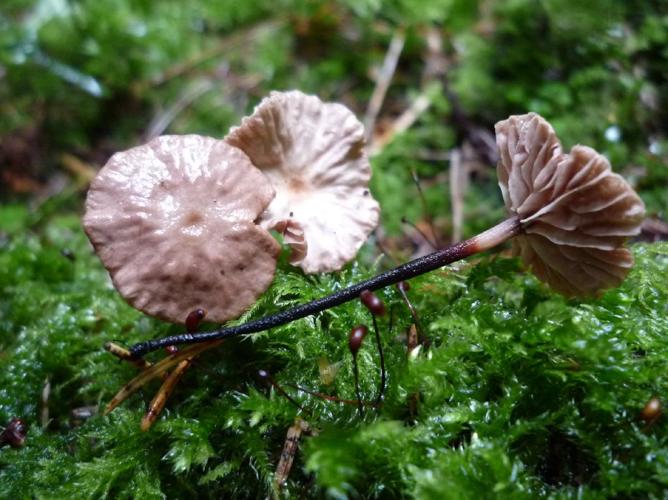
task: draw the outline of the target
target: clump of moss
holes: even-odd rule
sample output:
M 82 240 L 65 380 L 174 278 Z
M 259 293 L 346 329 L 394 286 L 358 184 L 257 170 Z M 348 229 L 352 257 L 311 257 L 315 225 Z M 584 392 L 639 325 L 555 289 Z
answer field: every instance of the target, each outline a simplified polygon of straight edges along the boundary
M 359 417 L 356 406 L 328 402 L 285 387 L 306 409 L 302 412 L 256 378 L 258 368 L 269 370 L 280 384 L 295 384 L 352 400 L 355 396 L 352 362 L 346 343 L 350 327 L 371 321 L 361 304 L 352 303 L 247 339 L 230 341 L 199 359 L 181 383 L 155 427 L 144 434 L 138 424 L 156 386 L 152 384 L 107 417 L 96 415 L 82 422 L 72 417 L 72 409 L 105 403 L 136 369 L 120 363 L 100 349 L 106 340 L 132 342 L 178 330 L 145 317 L 122 302 L 90 250 L 74 216 L 56 216 L 39 220 L 28 233 L 20 228 L 33 224 L 27 211 L 3 207 L 0 219 L 20 222 L 1 226 L 0 257 L 0 423 L 19 415 L 32 425 L 25 448 L 0 450 L 0 497 L 138 497 L 229 496 L 254 498 L 271 492 L 274 471 L 289 427 L 300 414 L 319 433 L 304 437 L 285 491 L 300 495 L 364 496 L 473 497 L 495 492 L 499 496 L 660 495 L 668 485 L 665 421 L 661 419 L 649 426 L 638 414 L 652 396 L 664 397 L 668 388 L 668 254 L 667 244 L 635 245 L 636 267 L 623 285 L 592 301 L 563 300 L 519 268 L 518 260 L 496 256 L 441 270 L 413 281 L 410 292 L 431 345 L 409 361 L 403 339 L 412 319 L 395 289 L 382 290 L 380 295 L 395 312 L 393 331 L 388 332 L 388 318 L 381 320 L 389 377 L 384 406 Z M 356 264 L 338 275 L 308 278 L 281 265 L 274 285 L 246 317 L 254 317 L 326 294 L 372 273 Z M 372 400 L 378 387 L 378 356 L 369 338 L 359 352 L 361 396 Z M 318 367 L 321 357 L 340 368 L 329 386 L 320 378 Z M 49 380 L 48 420 L 43 422 L 42 390 Z M 417 396 L 416 410 L 409 409 Z

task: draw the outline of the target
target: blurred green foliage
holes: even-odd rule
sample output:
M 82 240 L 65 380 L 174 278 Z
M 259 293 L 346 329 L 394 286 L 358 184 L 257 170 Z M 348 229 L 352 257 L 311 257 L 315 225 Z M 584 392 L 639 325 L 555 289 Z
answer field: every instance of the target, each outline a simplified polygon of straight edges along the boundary
M 384 221 L 390 234 L 399 234 L 402 214 L 413 220 L 420 215 L 409 207 L 415 191 L 394 188 L 406 184 L 411 167 L 424 178 L 437 178 L 439 182 L 426 188 L 433 213 L 448 213 L 447 180 L 438 178 L 448 164 L 424 158 L 417 152 L 446 152 L 458 145 L 456 117 L 443 91 L 447 84 L 474 123 L 491 131 L 493 123 L 513 113 L 536 111 L 552 122 L 567 148 L 579 142 L 597 148 L 640 189 L 651 213 L 664 217 L 668 201 L 667 83 L 664 76 L 668 71 L 668 4 L 661 2 L 599 0 L 584 3 L 571 0 L 514 0 L 509 2 L 449 0 L 407 0 L 347 2 L 288 0 L 248 2 L 101 0 L 30 0 L 5 3 L 0 8 L 0 126 L 4 151 L 16 151 L 12 144 L 32 141 L 30 151 L 0 158 L 44 180 L 60 165 L 62 152 L 73 152 L 94 164 L 102 164 L 112 152 L 132 146 L 153 132 L 200 133 L 220 137 L 272 89 L 296 88 L 347 104 L 361 116 L 373 90 L 373 70 L 380 65 L 392 34 L 401 29 L 407 39 L 385 103 L 387 120 L 404 110 L 424 87 L 429 31 L 436 30 L 442 44 L 444 76 L 431 80 L 431 106 L 406 133 L 374 160 L 376 194 L 385 205 Z M 472 207 L 493 195 L 495 180 L 491 173 L 476 180 L 469 193 Z M 481 225 L 496 219 L 494 212 Z
M 347 104 L 362 118 L 391 38 L 401 32 L 406 40 L 377 125 L 385 129 L 421 95 L 431 103 L 412 125 L 374 156 L 372 190 L 382 207 L 382 226 L 404 257 L 412 251 L 402 219 L 425 220 L 410 172 L 421 178 L 426 203 L 444 240 L 452 230 L 447 153 L 467 139 L 460 116 L 485 131 L 510 114 L 537 111 L 552 122 L 567 149 L 579 142 L 598 148 L 637 187 L 651 214 L 665 218 L 668 205 L 668 4 L 662 1 L 486 0 L 239 1 L 53 0 L 8 0 L 0 5 L 0 370 L 0 424 L 21 415 L 31 426 L 25 449 L 0 449 L 0 498 L 61 498 L 262 497 L 268 494 L 287 431 L 299 411 L 254 378 L 258 368 L 269 369 L 279 381 L 354 399 L 347 333 L 353 325 L 370 322 L 361 306 L 352 303 L 248 339 L 230 341 L 199 359 L 180 384 L 159 421 L 149 433 L 140 433 L 139 421 L 157 385 L 152 384 L 107 417 L 74 418 L 71 410 L 104 404 L 136 371 L 100 350 L 105 341 L 133 342 L 180 331 L 132 310 L 117 295 L 79 227 L 82 196 L 80 173 L 63 170 L 63 154 L 74 154 L 85 165 L 101 166 L 112 153 L 139 143 L 154 133 L 198 133 L 221 137 L 270 90 L 296 88 Z M 397 310 L 392 334 L 382 322 L 390 374 L 385 405 L 360 419 L 354 406 L 331 403 L 288 389 L 307 409 L 301 414 L 319 434 L 304 436 L 285 493 L 297 496 L 459 498 L 498 497 L 662 497 L 668 486 L 666 422 L 647 425 L 637 416 L 652 395 L 668 399 L 668 245 L 635 245 L 636 268 L 624 285 L 593 302 L 566 301 L 521 271 L 516 260 L 492 257 L 416 279 L 411 294 L 433 345 L 409 362 L 401 340 L 411 318 L 394 290 L 383 291 L 383 298 Z M 274 285 L 245 318 L 321 296 L 373 273 L 374 249 L 369 245 L 360 262 L 333 276 L 306 277 L 281 263 Z M 465 196 L 464 235 L 469 236 L 499 220 L 504 213 L 491 164 L 474 170 Z M 374 397 L 378 380 L 377 355 L 369 340 L 359 355 L 363 397 Z M 435 32 L 441 45 L 441 74 L 429 75 L 430 38 Z M 322 383 L 317 365 L 322 356 L 340 367 L 332 385 Z M 51 387 L 47 416 L 40 396 L 47 380 Z M 408 410 L 419 393 L 417 414 Z

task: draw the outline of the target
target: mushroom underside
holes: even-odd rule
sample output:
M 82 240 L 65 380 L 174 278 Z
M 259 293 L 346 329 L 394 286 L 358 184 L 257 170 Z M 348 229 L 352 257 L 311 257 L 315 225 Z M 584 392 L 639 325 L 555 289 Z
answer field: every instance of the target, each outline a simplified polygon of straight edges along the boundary
M 568 153 L 564 153 L 554 131 L 547 121 L 535 113 L 511 117 L 496 124 L 497 142 L 500 152 L 500 160 L 497 168 L 499 183 L 505 203 L 510 213 L 521 221 L 523 234 L 517 237 L 514 245 L 515 251 L 540 279 L 566 296 L 589 296 L 620 284 L 632 265 L 631 253 L 623 247 L 628 238 L 638 234 L 644 214 L 644 203 L 622 177 L 612 172 L 609 162 L 605 157 L 589 147 L 577 145 Z

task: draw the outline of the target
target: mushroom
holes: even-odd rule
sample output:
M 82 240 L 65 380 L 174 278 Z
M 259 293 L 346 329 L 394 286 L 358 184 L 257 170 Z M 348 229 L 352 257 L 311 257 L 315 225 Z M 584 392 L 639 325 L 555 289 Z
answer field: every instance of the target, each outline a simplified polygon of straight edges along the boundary
M 584 146 L 575 146 L 569 154 L 564 154 L 551 126 L 541 116 L 532 113 L 513 117 L 496 124 L 497 142 L 501 155 L 498 167 L 499 183 L 510 217 L 479 235 L 419 258 L 325 297 L 241 325 L 195 334 L 188 333 L 140 343 L 130 349 L 135 358 L 166 345 L 196 343 L 263 331 L 325 310 L 355 299 L 365 290 L 373 291 L 431 271 L 514 238 L 515 249 L 538 277 L 566 296 L 591 296 L 620 283 L 632 265 L 631 253 L 622 246 L 628 237 L 638 234 L 644 213 L 644 204 L 626 181 L 618 175 L 612 173 L 608 161 L 594 150 Z
M 110 274 L 115 287 L 128 303 L 147 314 L 176 323 L 184 323 L 190 312 L 201 308 L 207 311 L 207 320 L 222 322 L 239 316 L 267 289 L 273 278 L 280 246 L 270 234 L 254 222 L 274 197 L 273 189 L 263 174 L 253 166 L 243 152 L 220 140 L 195 135 L 158 137 L 146 144 L 114 155 L 93 180 L 88 194 L 83 226 L 97 253 Z
M 524 232 L 513 240 L 514 250 L 539 278 L 566 296 L 589 296 L 620 284 L 632 266 L 632 254 L 623 245 L 627 238 L 638 234 L 644 214 L 644 205 L 638 196 L 622 177 L 612 172 L 608 160 L 591 148 L 578 145 L 572 148 L 569 154 L 564 154 L 554 131 L 548 122 L 535 113 L 511 117 L 496 124 L 497 143 L 501 158 L 497 167 L 499 183 L 506 206 L 511 214 L 519 219 Z
M 319 98 L 296 91 L 284 92 L 273 92 L 258 105 L 251 116 L 244 118 L 241 125 L 232 129 L 225 139 L 230 144 L 243 150 L 255 166 L 262 170 L 276 191 L 276 196 L 258 222 L 265 228 L 276 230 L 284 235 L 284 242 L 292 248 L 291 263 L 300 266 L 307 274 L 338 270 L 355 256 L 360 247 L 377 224 L 379 217 L 379 205 L 370 195 L 368 185 L 371 174 L 370 165 L 364 149 L 364 127 L 349 109 L 338 103 L 323 103 Z

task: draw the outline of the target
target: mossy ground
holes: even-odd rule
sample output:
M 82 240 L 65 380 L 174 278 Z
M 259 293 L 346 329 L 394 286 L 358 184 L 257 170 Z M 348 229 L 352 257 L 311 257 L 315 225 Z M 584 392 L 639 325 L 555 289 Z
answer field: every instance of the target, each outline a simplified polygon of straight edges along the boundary
M 114 291 L 73 216 L 53 216 L 31 231 L 7 231 L 0 256 L 0 304 L 2 308 L 2 357 L 0 361 L 0 422 L 19 414 L 31 424 L 26 448 L 0 450 L 0 497 L 87 498 L 103 496 L 145 498 L 200 496 L 260 497 L 268 492 L 288 428 L 299 414 L 319 433 L 304 437 L 286 490 L 294 494 L 373 497 L 410 495 L 423 498 L 501 496 L 661 496 L 668 486 L 668 457 L 665 419 L 648 426 L 639 416 L 648 399 L 668 393 L 668 244 L 634 245 L 636 266 L 625 284 L 594 301 L 566 301 L 520 270 L 517 260 L 498 255 L 460 264 L 412 281 L 410 293 L 431 346 L 409 361 L 402 338 L 413 320 L 394 289 L 385 290 L 381 295 L 395 313 L 393 331 L 381 320 L 389 377 L 384 405 L 360 418 L 355 407 L 328 402 L 287 389 L 305 408 L 301 412 L 257 378 L 258 368 L 269 370 L 280 384 L 295 384 L 345 398 L 354 398 L 351 358 L 347 348 L 347 333 L 357 323 L 371 324 L 363 306 L 355 302 L 245 340 L 230 341 L 199 359 L 179 386 L 163 416 L 149 433 L 139 431 L 139 422 L 156 383 L 136 395 L 107 417 L 95 415 L 81 423 L 72 418 L 72 409 L 104 403 L 137 371 L 101 350 L 104 341 L 131 342 L 174 330 L 129 308 Z M 308 278 L 282 267 L 274 285 L 248 316 L 252 317 L 322 295 L 372 272 L 355 265 L 337 276 Z M 373 399 L 378 386 L 378 357 L 370 337 L 359 354 L 363 398 Z M 321 357 L 340 368 L 332 384 L 323 385 L 318 368 Z M 46 427 L 40 423 L 42 390 L 47 380 L 51 386 Z M 416 412 L 410 410 L 414 395 L 420 395 Z
M 305 408 L 301 412 L 255 377 L 259 369 L 268 370 L 281 382 L 353 399 L 352 361 L 346 345 L 350 327 L 371 320 L 357 302 L 244 340 L 232 340 L 198 359 L 176 390 L 152 431 L 142 434 L 138 424 L 159 383 L 150 384 L 107 417 L 72 418 L 73 409 L 102 407 L 137 371 L 101 349 L 110 340 L 127 344 L 180 331 L 129 308 L 117 294 L 79 227 L 87 176 L 114 152 L 140 143 L 151 133 L 200 133 L 220 138 L 270 90 L 295 88 L 346 104 L 362 119 L 391 40 L 401 34 L 405 43 L 374 129 L 384 131 L 421 96 L 431 104 L 373 158 L 372 192 L 382 206 L 380 239 L 398 260 L 408 260 L 419 239 L 401 219 L 423 224 L 428 219 L 411 178 L 416 172 L 442 242 L 451 239 L 453 224 L 448 153 L 475 138 L 464 122 L 490 133 L 495 122 L 515 113 L 538 112 L 552 122 L 566 149 L 579 142 L 599 149 L 637 189 L 654 220 L 665 220 L 668 203 L 668 50 L 668 4 L 664 2 L 601 0 L 330 0 L 163 0 L 8 0 L 0 8 L 0 426 L 16 415 L 31 424 L 24 449 L 0 448 L 0 498 L 260 498 L 268 494 L 288 429 L 299 414 L 318 432 L 304 437 L 283 495 L 380 498 L 597 497 L 664 497 L 668 486 L 667 424 L 663 416 L 650 426 L 639 415 L 650 397 L 668 401 L 668 243 L 633 244 L 637 265 L 621 287 L 591 301 L 566 300 L 548 290 L 505 253 L 489 254 L 413 280 L 410 293 L 431 346 L 409 361 L 403 339 L 412 319 L 394 288 L 380 293 L 395 315 L 392 333 L 385 317 L 381 325 L 390 377 L 383 407 L 360 418 L 355 407 L 328 402 L 286 388 Z M 375 235 L 356 261 L 341 273 L 308 278 L 281 262 L 274 285 L 246 317 L 251 318 L 325 294 L 391 265 L 388 258 L 379 261 Z M 461 233 L 465 238 L 500 221 L 504 214 L 492 163 L 478 162 L 469 169 Z M 359 356 L 363 397 L 374 398 L 378 382 L 378 356 L 369 336 Z M 318 373 L 322 358 L 339 369 L 332 383 L 326 385 Z M 47 404 L 41 398 L 48 383 L 50 390 Z

